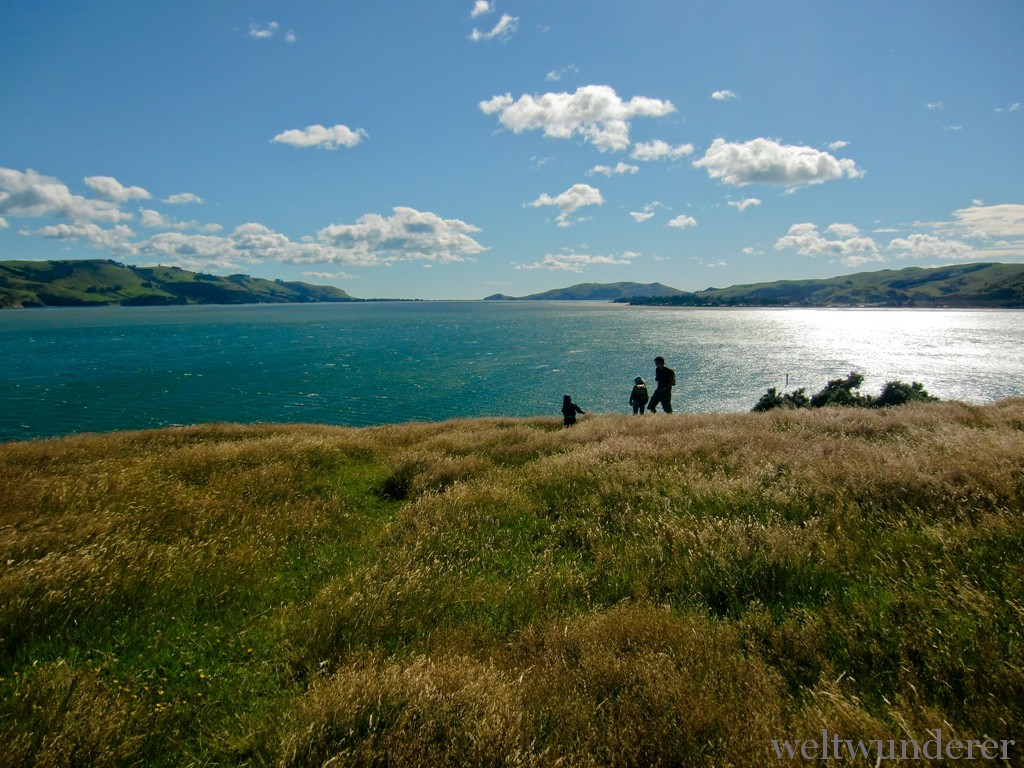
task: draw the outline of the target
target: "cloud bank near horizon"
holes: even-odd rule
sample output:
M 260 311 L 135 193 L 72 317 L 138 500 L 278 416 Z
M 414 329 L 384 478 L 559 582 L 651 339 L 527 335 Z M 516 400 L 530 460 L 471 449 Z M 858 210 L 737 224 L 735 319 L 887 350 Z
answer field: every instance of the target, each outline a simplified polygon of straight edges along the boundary
M 276 261 L 289 264 L 339 264 L 366 268 L 404 261 L 450 264 L 471 260 L 490 249 L 476 239 L 482 229 L 460 219 L 396 205 L 389 215 L 368 213 L 351 223 L 332 223 L 296 240 L 257 222 L 244 222 L 222 235 L 223 226 L 217 222 L 181 221 L 153 208 L 125 209 L 130 205 L 154 197 L 145 187 L 125 185 L 111 176 L 89 176 L 82 180 L 93 196 L 74 193 L 63 181 L 34 171 L 0 168 L 0 228 L 9 228 L 11 220 L 51 219 L 55 221 L 33 229 L 25 226 L 17 231 L 23 236 L 82 243 L 116 258 L 176 265 L 201 271 L 213 268 L 231 270 L 244 266 Z M 910 259 L 938 262 L 1019 258 L 1024 254 L 1024 204 L 976 204 L 954 211 L 948 220 L 909 224 L 886 243 L 848 223 L 832 223 L 823 229 L 813 222 L 794 223 L 774 244 L 775 251 L 788 251 L 810 258 L 826 257 L 848 267 Z M 576 215 L 583 208 L 606 204 L 601 190 L 581 182 L 556 195 L 543 193 L 525 206 L 555 208 L 557 227 L 568 228 L 585 220 Z M 573 269 L 587 265 L 622 264 L 621 258 L 562 258 L 536 262 L 544 268 Z M 186 192 L 166 196 L 162 201 L 169 205 L 202 204 L 200 196 Z M 679 214 L 665 226 L 683 230 L 698 226 L 695 218 Z M 740 211 L 761 204 L 757 197 L 726 203 Z M 656 203 L 630 215 L 639 223 L 651 218 Z M 773 173 L 789 180 L 809 178 L 804 170 L 793 175 L 776 169 Z M 144 237 L 132 227 L 133 222 L 143 229 L 164 229 Z M 629 251 L 633 260 L 641 252 Z

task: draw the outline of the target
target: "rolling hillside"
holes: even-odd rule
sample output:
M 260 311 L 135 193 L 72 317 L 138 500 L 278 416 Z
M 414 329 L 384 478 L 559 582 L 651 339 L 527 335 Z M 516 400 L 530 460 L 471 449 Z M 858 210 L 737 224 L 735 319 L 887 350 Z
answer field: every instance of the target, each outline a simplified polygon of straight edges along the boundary
M 0 308 L 72 306 L 279 303 L 333 302 L 358 301 L 339 288 L 297 282 L 273 281 L 239 274 L 225 277 L 191 272 L 175 267 L 132 267 L 109 260 L 69 260 L 65 261 L 0 261 Z
M 936 268 L 909 267 L 904 269 L 867 272 L 825 279 L 773 282 L 734 286 L 721 289 L 711 288 L 697 292 L 665 297 L 654 296 L 630 299 L 630 304 L 681 306 L 856 306 L 988 308 L 1024 308 L 1024 264 L 979 263 Z
M 660 283 L 642 284 L 630 282 L 605 283 L 585 283 L 521 297 L 516 297 L 499 294 L 488 296 L 483 300 L 622 300 L 637 297 L 667 297 L 685 295 L 685 292 L 664 285 Z

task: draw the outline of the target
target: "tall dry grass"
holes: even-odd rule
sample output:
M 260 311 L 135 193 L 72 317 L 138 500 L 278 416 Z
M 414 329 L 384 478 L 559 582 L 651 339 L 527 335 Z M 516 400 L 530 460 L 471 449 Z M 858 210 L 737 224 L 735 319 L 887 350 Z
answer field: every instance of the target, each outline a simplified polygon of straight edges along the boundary
M 963 738 L 1024 739 L 1024 399 L 981 407 L 945 402 L 887 410 L 774 411 L 764 414 L 584 418 L 572 430 L 551 419 L 486 419 L 361 429 L 221 425 L 0 445 L 0 649 L 0 763 L 48 765 L 228 765 L 761 766 L 776 762 L 771 739 L 817 738 L 822 727 L 847 739 L 927 738 L 932 727 Z

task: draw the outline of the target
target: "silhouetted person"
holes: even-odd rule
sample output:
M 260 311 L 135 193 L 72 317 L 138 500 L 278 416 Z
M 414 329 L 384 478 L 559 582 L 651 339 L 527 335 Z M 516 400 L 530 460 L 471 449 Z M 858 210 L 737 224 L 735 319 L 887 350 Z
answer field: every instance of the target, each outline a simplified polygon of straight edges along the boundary
M 567 427 L 574 425 L 576 422 L 576 413 L 582 414 L 586 413 L 579 406 L 572 402 L 571 396 L 567 394 L 563 396 L 562 412 L 564 420 L 564 425 Z
M 676 382 L 674 371 L 666 366 L 663 356 L 659 356 L 654 359 L 656 367 L 655 377 L 657 384 L 655 391 L 651 397 L 648 406 L 652 413 L 656 412 L 657 405 L 660 403 L 666 413 L 672 413 L 671 398 L 671 391 Z
M 642 377 L 637 376 L 634 381 L 634 386 L 630 394 L 629 403 L 633 409 L 633 414 L 643 414 L 649 399 L 649 395 L 645 381 Z

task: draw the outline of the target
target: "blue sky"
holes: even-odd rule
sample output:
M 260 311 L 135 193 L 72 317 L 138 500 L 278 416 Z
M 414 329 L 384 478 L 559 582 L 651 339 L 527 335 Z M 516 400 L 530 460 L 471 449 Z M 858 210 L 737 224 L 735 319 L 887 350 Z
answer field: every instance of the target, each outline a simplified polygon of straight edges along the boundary
M 0 5 L 0 259 L 110 258 L 135 265 L 174 264 L 187 269 L 338 285 L 356 297 L 481 298 L 494 292 L 522 295 L 581 282 L 656 281 L 687 290 L 769 280 L 826 277 L 859 271 L 982 261 L 1024 262 L 1024 4 L 1019 0 L 862 0 L 858 2 L 739 0 L 444 0 L 436 2 L 177 0 L 40 0 Z

